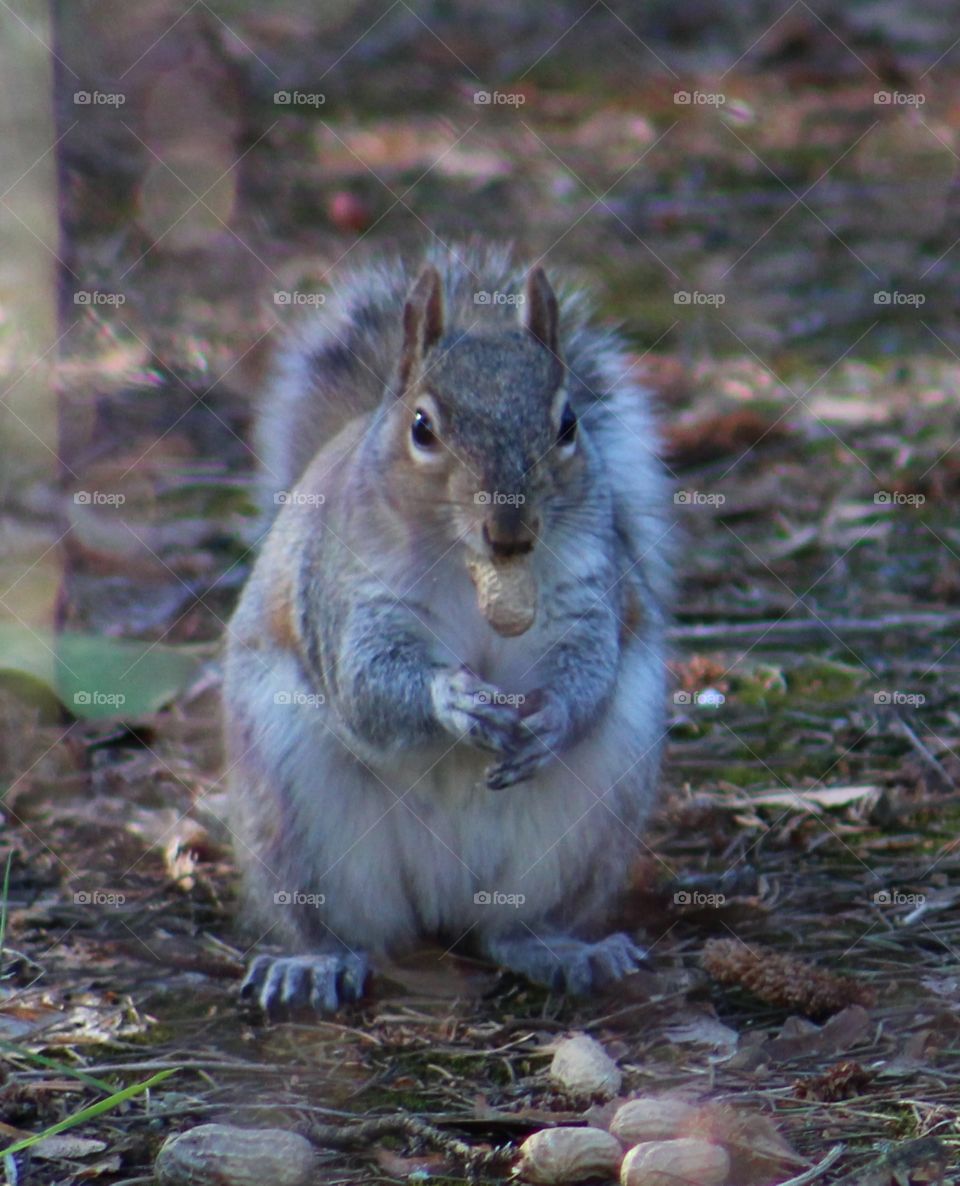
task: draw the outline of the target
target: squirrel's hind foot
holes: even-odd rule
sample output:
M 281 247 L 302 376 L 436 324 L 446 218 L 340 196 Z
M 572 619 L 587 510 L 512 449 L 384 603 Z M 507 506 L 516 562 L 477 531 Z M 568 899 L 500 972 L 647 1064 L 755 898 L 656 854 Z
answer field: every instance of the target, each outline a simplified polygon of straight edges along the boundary
M 487 946 L 488 953 L 496 962 L 542 986 L 573 995 L 587 995 L 600 990 L 638 970 L 647 958 L 647 952 L 622 933 L 613 933 L 594 943 L 565 936 L 542 936 L 530 935 L 491 939 Z
M 254 1001 L 269 1018 L 305 1012 L 321 1014 L 334 1012 L 347 1003 L 357 1001 L 362 997 L 369 972 L 367 957 L 361 953 L 323 953 L 287 957 L 258 955 L 250 963 L 240 989 L 241 1000 Z

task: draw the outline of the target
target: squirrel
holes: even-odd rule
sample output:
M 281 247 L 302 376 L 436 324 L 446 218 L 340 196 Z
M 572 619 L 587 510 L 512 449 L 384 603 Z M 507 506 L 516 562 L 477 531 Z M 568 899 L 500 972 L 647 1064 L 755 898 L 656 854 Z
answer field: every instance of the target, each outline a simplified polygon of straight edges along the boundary
M 589 995 L 637 969 L 646 954 L 627 934 L 604 934 L 656 795 L 664 720 L 666 607 L 670 594 L 666 492 L 652 413 L 619 335 L 597 327 L 587 298 L 570 282 L 553 287 L 542 267 L 518 268 L 507 248 L 478 246 L 431 251 L 416 268 L 398 258 L 356 268 L 280 347 L 259 419 L 255 448 L 278 509 L 227 630 L 223 695 L 228 794 L 249 913 L 287 955 L 254 955 L 240 991 L 269 1013 L 305 1008 L 327 1013 L 363 996 L 372 958 L 403 954 L 426 938 L 471 951 L 552 990 Z

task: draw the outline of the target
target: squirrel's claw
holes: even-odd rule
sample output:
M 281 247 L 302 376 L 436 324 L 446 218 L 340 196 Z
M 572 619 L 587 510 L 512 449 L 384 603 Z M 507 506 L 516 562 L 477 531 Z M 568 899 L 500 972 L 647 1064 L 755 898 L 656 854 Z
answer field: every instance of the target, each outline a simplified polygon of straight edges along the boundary
M 258 955 L 250 963 L 240 989 L 241 999 L 254 1001 L 267 1016 L 272 1018 L 306 1011 L 317 1013 L 332 1013 L 343 1005 L 360 999 L 369 971 L 367 957 L 361 953 L 324 953 L 320 954 L 285 957 Z
M 506 754 L 510 752 L 515 740 L 520 715 L 515 704 L 507 702 L 501 690 L 484 682 L 464 668 L 452 673 L 441 672 L 434 677 L 431 693 L 435 714 L 440 723 L 451 733 L 469 740 L 471 745 L 498 754 Z
M 564 742 L 566 730 L 566 719 L 555 701 L 547 700 L 536 712 L 521 720 L 519 730 L 515 735 L 511 753 L 505 760 L 488 768 L 486 772 L 486 784 L 489 789 L 500 790 L 528 779 L 554 759 Z

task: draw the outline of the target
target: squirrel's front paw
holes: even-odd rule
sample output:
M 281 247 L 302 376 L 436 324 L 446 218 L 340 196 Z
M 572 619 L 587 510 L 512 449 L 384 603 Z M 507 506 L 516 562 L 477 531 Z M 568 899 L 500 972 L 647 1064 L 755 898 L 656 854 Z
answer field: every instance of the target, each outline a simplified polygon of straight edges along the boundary
M 568 714 L 561 702 L 541 689 L 528 695 L 527 707 L 534 709 L 522 717 L 509 756 L 503 761 L 488 768 L 486 775 L 486 784 L 489 789 L 500 790 L 526 780 L 552 761 L 565 743 L 568 727 Z
M 499 754 L 510 753 L 515 743 L 520 717 L 517 707 L 511 703 L 500 689 L 481 680 L 466 668 L 453 671 L 444 670 L 435 674 L 431 683 L 431 697 L 436 718 L 447 731 L 477 747 Z
M 360 953 L 325 953 L 288 957 L 258 955 L 251 961 L 240 989 L 241 999 L 254 1000 L 268 1017 L 284 1016 L 306 1011 L 320 1014 L 334 1012 L 345 1003 L 360 1000 L 369 971 L 366 956 Z

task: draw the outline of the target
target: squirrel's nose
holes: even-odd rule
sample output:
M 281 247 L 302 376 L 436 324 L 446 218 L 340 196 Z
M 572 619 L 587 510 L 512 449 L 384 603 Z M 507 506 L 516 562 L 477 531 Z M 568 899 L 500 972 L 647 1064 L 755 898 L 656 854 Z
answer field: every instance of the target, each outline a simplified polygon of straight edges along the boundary
M 523 516 L 523 508 L 516 505 L 507 505 L 494 508 L 483 524 L 483 538 L 493 557 L 499 559 L 505 559 L 529 553 L 533 549 L 539 524 L 537 519 L 529 523 Z

